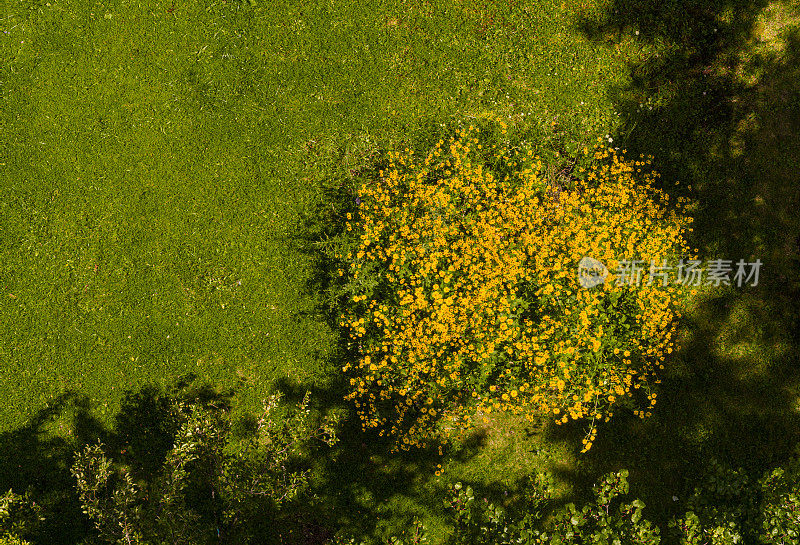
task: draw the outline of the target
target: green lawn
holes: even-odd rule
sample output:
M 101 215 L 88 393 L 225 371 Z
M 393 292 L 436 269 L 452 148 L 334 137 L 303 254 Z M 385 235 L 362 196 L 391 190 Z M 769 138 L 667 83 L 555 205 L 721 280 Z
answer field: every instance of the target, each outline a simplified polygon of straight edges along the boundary
M 315 296 L 303 290 L 313 261 L 299 249 L 300 217 L 318 202 L 318 180 L 341 176 L 362 163 L 361 153 L 410 141 L 453 116 L 495 110 L 548 134 L 554 142 L 573 143 L 588 130 L 607 132 L 614 120 L 606 88 L 626 83 L 624 63 L 642 47 L 631 43 L 612 50 L 587 41 L 574 26 L 574 12 L 555 4 L 518 5 L 448 2 L 435 5 L 385 2 L 277 3 L 104 3 L 60 2 L 4 2 L 0 8 L 1 151 L 0 272 L 2 323 L 0 327 L 0 394 L 6 401 L 0 409 L 0 429 L 13 429 L 62 392 L 86 393 L 101 414 L 114 411 L 123 390 L 151 382 L 163 384 L 184 373 L 194 373 L 220 386 L 239 386 L 241 406 L 253 408 L 276 378 L 320 385 L 331 376 L 325 360 L 335 338 L 316 311 Z
M 220 388 L 236 388 L 235 409 L 252 412 L 278 381 L 326 390 L 336 380 L 338 334 L 330 328 L 312 285 L 317 261 L 304 244 L 305 219 L 322 204 L 322 184 L 349 177 L 375 151 L 423 142 L 448 122 L 488 111 L 508 116 L 516 132 L 537 140 L 554 161 L 599 137 L 639 153 L 652 153 L 668 187 L 698 200 L 696 243 L 706 257 L 763 258 L 767 277 L 759 290 L 698 299 L 686 332 L 691 352 L 679 355 L 659 411 L 649 425 L 624 419 L 600 432 L 598 445 L 576 462 L 579 432 L 562 429 L 518 437 L 492 429 L 461 458 L 449 461 L 450 476 L 483 484 L 498 496 L 535 470 L 549 475 L 560 496 L 577 491 L 609 468 L 631 466 L 634 493 L 658 486 L 712 452 L 745 462 L 763 448 L 777 453 L 757 460 L 766 465 L 782 457 L 796 433 L 797 339 L 790 335 L 797 318 L 795 261 L 798 137 L 798 35 L 789 31 L 798 14 L 787 7 L 760 17 L 766 2 L 718 2 L 697 14 L 680 2 L 610 1 L 458 1 L 110 2 L 0 0 L 0 400 L 0 431 L 12 435 L 63 393 L 86 397 L 86 411 L 106 426 L 126 392 L 150 384 L 165 386 L 189 372 Z M 390 532 L 416 515 L 427 516 L 436 529 L 440 501 L 429 500 L 445 485 L 434 477 L 430 459 L 409 471 L 403 459 L 379 463 L 357 452 L 345 467 L 341 520 L 368 533 Z M 663 487 L 644 499 L 666 513 L 673 490 Z M 778 422 L 744 449 L 736 430 L 764 430 L 763 422 Z M 710 368 L 724 373 L 725 381 L 708 386 Z M 714 391 L 720 407 L 698 406 Z M 767 47 L 782 40 L 788 45 L 777 53 Z M 755 398 L 742 400 L 738 390 L 745 389 Z

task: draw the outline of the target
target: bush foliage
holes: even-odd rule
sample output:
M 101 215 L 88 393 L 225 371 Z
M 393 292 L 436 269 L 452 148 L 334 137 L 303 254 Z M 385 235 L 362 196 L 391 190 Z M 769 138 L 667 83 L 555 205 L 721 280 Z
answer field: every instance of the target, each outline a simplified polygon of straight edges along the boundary
M 307 456 L 315 452 L 325 459 L 332 454 L 325 449 L 316 452 L 315 443 L 333 445 L 337 438 L 337 417 L 319 417 L 310 410 L 308 395 L 298 406 L 284 410 L 277 395 L 269 400 L 252 433 L 242 435 L 232 430 L 227 409 L 212 403 L 178 403 L 172 407 L 179 424 L 171 447 L 154 475 L 144 478 L 119 461 L 103 445 L 90 445 L 78 452 L 72 469 L 81 506 L 96 527 L 95 542 L 127 544 L 184 543 L 308 543 L 302 532 L 288 534 L 293 518 L 324 508 L 309 491 L 310 469 Z M 604 476 L 594 488 L 594 499 L 582 505 L 555 506 L 546 487 L 536 481 L 512 511 L 481 498 L 469 484 L 454 483 L 444 501 L 448 514 L 443 523 L 450 529 L 442 542 L 452 545 L 564 544 L 655 545 L 665 542 L 693 545 L 731 545 L 740 544 L 787 545 L 796 543 L 800 527 L 800 457 L 767 472 L 758 480 L 710 459 L 709 470 L 697 484 L 692 495 L 676 506 L 682 515 L 663 530 L 645 518 L 645 504 L 638 499 L 628 500 L 628 472 L 623 470 Z M 0 544 L 23 545 L 46 514 L 30 497 L 9 491 L 0 498 Z M 418 520 L 399 536 L 387 539 L 392 545 L 409 545 L 429 542 L 424 524 Z M 344 528 L 327 527 L 322 542 L 360 544 L 364 534 L 346 541 Z
M 800 542 L 800 458 L 795 458 L 785 465 L 766 472 L 758 481 L 752 479 L 742 470 L 735 470 L 714 460 L 710 460 L 710 469 L 687 502 L 687 511 L 684 517 L 671 521 L 670 525 L 680 536 L 682 545 L 733 545 L 741 543 L 756 543 L 764 545 L 788 545 Z
M 500 507 L 484 499 L 478 499 L 472 487 L 456 483 L 447 504 L 450 509 L 453 530 L 448 540 L 448 545 L 542 545 L 546 544 L 565 545 L 659 545 L 664 542 L 686 545 L 732 545 L 743 544 L 786 545 L 798 543 L 800 525 L 800 459 L 794 459 L 786 465 L 767 472 L 758 482 L 748 478 L 742 470 L 734 470 L 712 460 L 709 471 L 683 506 L 687 510 L 684 515 L 670 522 L 669 540 L 662 536 L 660 529 L 644 517 L 645 504 L 639 498 L 626 503 L 625 498 L 629 491 L 627 470 L 607 474 L 594 488 L 595 499 L 578 508 L 571 503 L 557 509 L 546 519 L 533 504 L 528 513 L 521 517 L 510 516 Z M 419 523 L 402 535 L 388 541 L 394 544 L 411 545 L 425 542 L 425 527 Z
M 36 503 L 32 501 L 29 494 L 17 494 L 10 490 L 0 497 L 0 545 L 24 545 L 28 543 L 20 537 L 29 533 L 44 519 L 41 507 Z
M 656 545 L 660 542 L 659 529 L 642 517 L 643 503 L 639 499 L 627 504 L 621 502 L 621 497 L 628 494 L 627 471 L 623 470 L 604 477 L 595 488 L 595 501 L 578 508 L 572 503 L 556 511 L 546 530 L 540 530 L 542 519 L 528 515 L 519 520 L 510 519 L 498 506 L 484 502 L 476 501 L 472 489 L 458 483 L 455 487 L 455 496 L 451 503 L 456 519 L 454 532 L 451 539 L 452 545 L 491 544 L 578 544 L 582 543 Z
M 180 424 L 170 449 L 156 475 L 146 480 L 135 479 L 128 467 L 110 459 L 102 445 L 88 446 L 77 454 L 72 470 L 83 510 L 94 522 L 99 536 L 104 542 L 126 544 L 183 543 L 187 544 L 260 542 L 275 529 L 270 527 L 283 505 L 293 500 L 306 490 L 311 470 L 303 461 L 318 441 L 331 446 L 336 442 L 336 417 L 317 418 L 312 413 L 308 394 L 297 407 L 285 414 L 279 406 L 280 396 L 276 394 L 267 401 L 253 433 L 242 439 L 237 439 L 232 432 L 229 414 L 224 408 L 197 404 L 173 407 Z

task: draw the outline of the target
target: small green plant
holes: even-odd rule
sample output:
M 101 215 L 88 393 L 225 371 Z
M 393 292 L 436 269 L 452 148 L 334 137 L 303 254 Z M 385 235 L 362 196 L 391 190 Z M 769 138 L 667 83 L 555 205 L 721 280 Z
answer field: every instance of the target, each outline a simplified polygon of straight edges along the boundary
M 766 545 L 785 545 L 797 543 L 800 536 L 800 460 L 794 459 L 784 466 L 765 473 L 758 481 L 750 478 L 741 470 L 734 470 L 714 460 L 710 462 L 710 469 L 687 503 L 688 510 L 684 516 L 670 522 L 670 527 L 676 531 L 683 545 L 733 545 L 741 543 L 760 543 Z
M 784 468 L 777 468 L 763 477 L 760 483 L 763 495 L 761 511 L 760 539 L 761 543 L 772 545 L 788 545 L 800 541 L 800 458 L 793 461 Z
M 132 544 L 159 543 L 192 544 L 214 542 L 246 542 L 256 536 L 254 528 L 266 517 L 274 516 L 283 506 L 306 491 L 311 469 L 303 462 L 318 441 L 331 447 L 336 441 L 336 416 L 315 418 L 308 393 L 297 407 L 283 414 L 279 408 L 281 395 L 274 395 L 265 404 L 254 432 L 244 439 L 233 438 L 229 412 L 220 407 L 178 404 L 175 409 L 182 421 L 160 470 L 151 480 L 136 483 L 128 468 L 110 459 L 103 445 L 89 446 L 77 454 L 73 470 L 83 510 L 94 522 L 100 538 L 109 543 Z
M 627 470 L 605 476 L 595 488 L 596 500 L 579 509 L 573 504 L 568 504 L 557 511 L 550 523 L 545 524 L 542 514 L 534 504 L 529 512 L 520 518 L 514 519 L 501 507 L 484 499 L 478 499 L 472 487 L 459 482 L 453 486 L 451 498 L 445 501 L 452 514 L 453 531 L 448 540 L 448 545 L 466 545 L 557 544 L 561 545 L 590 543 L 600 545 L 658 545 L 661 541 L 659 529 L 642 516 L 644 503 L 637 499 L 629 503 L 622 503 L 619 498 L 628 493 Z M 418 524 L 414 528 L 415 535 L 424 534 L 424 527 Z M 421 543 L 402 539 L 396 543 Z
M 471 486 L 465 486 L 459 482 L 453 486 L 454 496 L 448 503 L 455 515 L 454 530 L 451 541 L 458 544 L 475 543 L 506 543 L 511 539 L 514 532 L 520 525 L 509 525 L 504 510 L 500 507 L 486 501 L 476 500 L 474 492 Z
M 661 541 L 659 529 L 642 516 L 645 505 L 641 500 L 636 499 L 629 503 L 621 503 L 620 498 L 629 492 L 627 469 L 605 476 L 594 489 L 596 500 L 592 503 L 586 505 L 579 510 L 574 504 L 569 504 L 556 514 L 552 530 L 538 535 L 535 543 L 571 544 L 590 543 L 606 545 L 658 545 Z
M 0 535 L 0 545 L 29 545 L 29 542 L 23 540 L 17 536 L 13 534 L 8 534 L 4 535 Z
M 709 463 L 709 470 L 690 498 L 686 502 L 688 510 L 684 517 L 670 523 L 671 527 L 678 529 L 681 536 L 681 543 L 688 545 L 731 545 L 743 542 L 748 524 L 756 516 L 757 510 L 754 485 L 744 472 L 733 470 L 712 459 Z
M 31 500 L 30 495 L 26 493 L 21 495 L 10 490 L 0 497 L 0 545 L 24 545 L 28 543 L 20 537 L 26 535 L 39 523 L 44 520 L 39 506 Z

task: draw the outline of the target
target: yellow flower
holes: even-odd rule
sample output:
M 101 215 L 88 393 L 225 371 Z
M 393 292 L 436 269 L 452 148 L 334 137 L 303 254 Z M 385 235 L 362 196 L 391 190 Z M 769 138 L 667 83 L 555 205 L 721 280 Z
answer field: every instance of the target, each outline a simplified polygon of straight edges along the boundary
M 655 261 L 664 255 L 686 255 L 691 251 L 682 239 L 689 221 L 665 207 L 641 163 L 622 160 L 612 148 L 595 148 L 596 164 L 574 174 L 586 177 L 566 184 L 555 202 L 545 180 L 547 167 L 527 146 L 494 145 L 478 154 L 477 128 L 469 127 L 421 154 L 408 149 L 392 153 L 379 178 L 363 184 L 358 191 L 361 201 L 356 221 L 345 226 L 358 247 L 342 257 L 354 286 L 374 283 L 387 287 L 380 299 L 358 292 L 340 324 L 350 330 L 351 347 L 362 355 L 352 372 L 361 374 L 346 397 L 354 403 L 364 428 L 378 428 L 399 439 L 400 447 L 420 445 L 442 430 L 418 404 L 422 399 L 459 428 L 470 426 L 476 411 L 509 410 L 531 415 L 534 409 L 559 415 L 557 422 L 583 418 L 609 419 L 611 404 L 628 392 L 659 383 L 656 374 L 670 352 L 677 312 L 675 287 L 648 286 L 626 291 L 623 306 L 609 276 L 603 287 L 589 290 L 576 286 L 574 272 L 582 256 L 593 255 L 613 270 L 619 265 L 615 257 Z M 631 319 L 632 327 L 624 333 L 604 331 L 601 325 L 622 318 Z M 487 163 L 484 153 L 509 167 L 500 175 Z M 604 345 L 623 358 L 597 358 Z M 494 384 L 476 390 L 475 385 L 484 383 L 487 369 Z M 396 392 L 405 398 L 405 403 L 387 404 Z M 490 123 L 503 130 L 508 127 L 492 114 Z M 403 433 L 394 422 L 410 422 L 410 429 Z M 639 365 L 634 370 L 629 356 L 635 351 Z M 594 432 L 586 438 L 584 449 L 591 448 Z

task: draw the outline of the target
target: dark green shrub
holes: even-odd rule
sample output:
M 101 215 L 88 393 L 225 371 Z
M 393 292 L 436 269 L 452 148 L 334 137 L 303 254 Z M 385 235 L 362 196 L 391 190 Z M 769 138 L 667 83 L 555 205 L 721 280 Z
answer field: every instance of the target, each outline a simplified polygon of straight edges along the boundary
M 279 408 L 280 395 L 268 399 L 252 434 L 243 439 L 233 438 L 229 413 L 225 408 L 197 404 L 172 407 L 180 424 L 161 468 L 151 480 L 136 481 L 127 466 L 110 459 L 102 445 L 89 446 L 77 454 L 72 472 L 76 479 L 80 500 L 85 513 L 94 521 L 99 536 L 104 542 L 129 544 L 162 543 L 195 545 L 205 543 L 245 543 L 265 538 L 266 525 L 279 514 L 283 506 L 306 491 L 311 471 L 303 461 L 318 440 L 331 447 L 336 440 L 336 417 L 316 418 L 310 410 L 308 394 L 295 409 L 285 414 Z
M 29 534 L 34 527 L 44 519 L 41 514 L 41 508 L 31 500 L 28 493 L 20 495 L 10 490 L 0 497 L 0 545 L 24 545 L 28 543 L 20 537 Z

